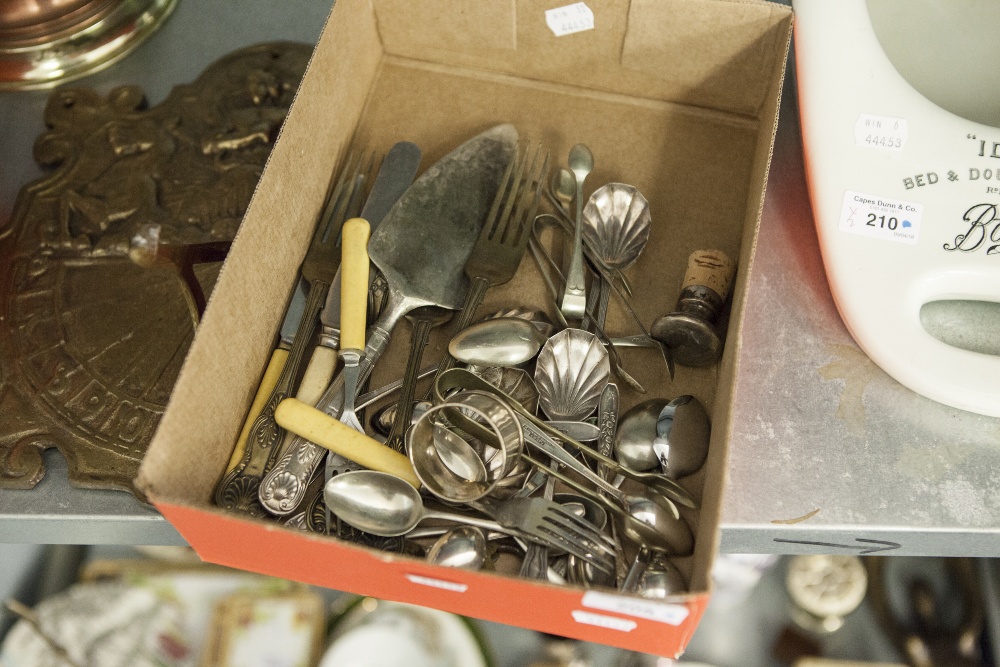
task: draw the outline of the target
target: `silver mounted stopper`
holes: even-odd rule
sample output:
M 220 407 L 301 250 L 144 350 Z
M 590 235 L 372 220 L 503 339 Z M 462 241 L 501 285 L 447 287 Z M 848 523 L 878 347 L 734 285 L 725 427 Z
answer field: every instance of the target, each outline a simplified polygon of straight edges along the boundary
M 651 329 L 651 335 L 663 343 L 670 351 L 677 364 L 693 367 L 701 367 L 710 365 L 718 360 L 722 353 L 723 342 L 715 326 L 717 318 L 728 295 L 735 272 L 735 263 L 724 252 L 717 250 L 699 250 L 690 255 L 684 281 L 675 311 L 656 320 Z

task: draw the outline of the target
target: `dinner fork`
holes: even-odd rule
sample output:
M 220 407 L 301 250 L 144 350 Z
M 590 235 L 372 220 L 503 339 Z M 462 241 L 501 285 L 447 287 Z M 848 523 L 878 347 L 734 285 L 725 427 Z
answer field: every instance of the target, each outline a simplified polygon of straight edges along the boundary
M 606 572 L 614 572 L 614 543 L 594 525 L 577 516 L 558 503 L 542 498 L 522 498 L 514 497 L 506 500 L 484 499 L 468 504 L 491 517 L 504 528 L 518 531 L 523 535 L 550 548 L 563 550 Z
M 327 205 L 323 211 L 300 269 L 301 277 L 309 283 L 309 294 L 291 348 L 281 373 L 267 401 L 250 430 L 244 455 L 239 464 L 223 477 L 216 489 L 215 502 L 221 507 L 260 517 L 266 516 L 267 512 L 257 496 L 261 481 L 273 463 L 284 431 L 275 420 L 274 413 L 278 404 L 290 395 L 306 351 L 311 343 L 317 323 L 317 317 L 339 263 L 340 249 L 337 244 L 338 230 L 332 228 L 340 224 L 335 212 L 338 207 Z M 352 173 L 349 183 L 358 182 L 362 167 L 361 160 L 355 161 L 350 154 L 344 164 L 334 195 L 343 191 L 346 175 Z
M 463 307 L 456 319 L 455 331 L 461 331 L 469 326 L 488 289 L 508 282 L 516 272 L 531 236 L 530 230 L 544 186 L 549 162 L 549 153 L 538 146 L 529 165 L 530 143 L 509 162 L 501 179 L 501 183 L 476 243 L 465 265 L 465 272 L 471 282 Z M 439 365 L 435 378 L 455 365 L 455 359 L 447 354 Z

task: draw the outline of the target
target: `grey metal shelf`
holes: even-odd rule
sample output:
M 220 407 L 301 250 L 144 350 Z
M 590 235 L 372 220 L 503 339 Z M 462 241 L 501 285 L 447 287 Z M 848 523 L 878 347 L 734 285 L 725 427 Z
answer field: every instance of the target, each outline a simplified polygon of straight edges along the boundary
M 946 407 L 904 388 L 874 364 L 856 345 L 838 314 L 825 275 L 815 226 L 806 187 L 793 66 L 788 71 L 758 244 L 751 273 L 735 397 L 734 426 L 722 523 L 722 551 L 734 553 L 858 553 L 869 551 L 890 555 L 997 556 L 1000 550 L 1000 420 Z M 950 314 L 975 328 L 975 312 L 956 306 Z
M 80 489 L 69 485 L 67 475 L 67 464 L 60 454 L 51 450 L 45 453 L 46 477 L 32 490 L 0 490 L 0 543 L 87 544 L 184 545 L 185 541 L 169 523 L 152 507 L 142 503 L 129 493 L 109 490 Z
M 722 523 L 722 551 L 740 553 L 858 553 L 868 550 L 894 555 L 1000 556 L 1000 420 L 964 413 L 919 397 L 892 380 L 861 352 L 839 318 L 826 281 L 806 189 L 796 103 L 793 68 L 788 72 L 757 253 L 752 270 L 735 397 L 734 426 Z M 155 104 L 177 83 L 193 80 L 205 66 L 227 52 L 255 42 L 282 39 L 315 42 L 332 3 L 298 0 L 280 5 L 182 2 L 169 22 L 149 42 L 112 69 L 79 82 L 103 91 L 125 83 L 140 83 Z M 60 456 L 47 456 L 48 476 L 33 492 L 0 491 L 0 542 L 178 544 L 182 538 L 153 510 L 126 493 L 88 491 L 69 487 Z M 47 94 L 43 93 L 0 94 L 0 154 L 7 156 L 0 180 L 0 220 L 6 219 L 19 185 L 40 175 L 31 158 L 31 143 L 42 130 L 41 114 Z M 226 29 L 235 13 L 240 12 L 239 30 Z

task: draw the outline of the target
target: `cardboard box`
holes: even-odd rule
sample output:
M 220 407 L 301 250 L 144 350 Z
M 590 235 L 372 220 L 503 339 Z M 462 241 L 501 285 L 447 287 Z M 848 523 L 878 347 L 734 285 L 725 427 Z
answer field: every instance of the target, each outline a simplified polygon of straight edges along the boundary
M 731 427 L 730 412 L 745 293 L 768 168 L 791 25 L 790 9 L 770 3 L 703 0 L 588 0 L 595 29 L 557 37 L 545 22 L 552 1 L 338 0 L 219 280 L 137 481 L 156 505 L 206 561 L 362 594 L 426 605 L 465 615 L 660 655 L 678 655 L 689 641 L 708 601 Z M 679 561 L 693 592 L 662 603 L 493 575 L 451 570 L 226 513 L 211 505 L 212 492 L 223 471 L 268 356 L 329 180 L 353 136 L 382 151 L 398 140 L 412 140 L 424 149 L 424 168 L 473 135 L 501 121 L 515 124 L 523 137 L 544 143 L 561 164 L 573 143 L 588 143 L 597 161 L 585 194 L 611 180 L 632 183 L 649 198 L 653 221 L 651 241 L 629 275 L 636 292 L 634 304 L 646 325 L 674 307 L 688 254 L 699 248 L 719 248 L 739 259 L 725 354 L 719 365 L 706 369 L 679 368 L 672 383 L 655 351 L 626 351 L 625 363 L 650 393 L 623 392 L 623 409 L 645 398 L 692 393 L 711 409 L 713 434 L 707 467 L 683 483 L 701 502 L 701 510 L 685 516 L 698 534 L 695 555 Z M 480 313 L 518 304 L 552 308 L 535 267 L 528 256 L 512 283 L 490 291 Z M 401 374 L 410 326 L 400 325 L 373 379 L 373 387 Z M 636 332 L 614 304 L 605 328 L 614 335 Z M 427 358 L 441 353 L 445 331 L 432 341 Z

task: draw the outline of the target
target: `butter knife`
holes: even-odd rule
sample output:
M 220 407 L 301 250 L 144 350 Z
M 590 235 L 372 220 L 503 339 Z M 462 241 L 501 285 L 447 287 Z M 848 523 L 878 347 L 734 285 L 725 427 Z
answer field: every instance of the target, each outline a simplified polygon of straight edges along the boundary
M 261 412 L 275 385 L 283 369 L 303 312 L 305 308 L 308 290 L 307 284 L 300 278 L 293 292 L 279 334 L 279 342 L 271 356 L 261 380 L 226 470 L 226 475 L 238 466 L 245 452 L 247 439 L 252 426 Z
M 271 513 L 282 517 L 292 512 L 301 504 L 308 480 L 327 451 L 298 436 L 293 438 L 286 451 L 262 481 L 259 490 L 259 501 Z M 414 180 L 421 158 L 421 150 L 411 142 L 399 142 L 390 149 L 382 163 L 360 217 L 368 221 L 373 231 Z M 333 358 L 339 345 L 340 332 L 341 276 L 339 270 L 328 293 L 326 302 L 320 314 L 321 331 L 319 348 L 325 348 Z M 330 452 L 327 467 L 328 474 L 356 465 L 346 459 Z M 339 375 L 332 381 L 315 404 L 343 392 L 343 376 Z M 369 273 L 370 280 L 375 271 Z

